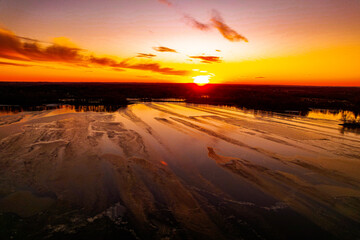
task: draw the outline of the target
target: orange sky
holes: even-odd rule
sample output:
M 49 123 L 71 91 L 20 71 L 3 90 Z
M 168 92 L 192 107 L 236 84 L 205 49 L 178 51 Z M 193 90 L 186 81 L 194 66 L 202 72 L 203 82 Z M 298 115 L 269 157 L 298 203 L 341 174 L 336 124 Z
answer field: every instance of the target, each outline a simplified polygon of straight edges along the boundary
M 356 0 L 303 0 L 299 1 L 271 0 L 244 1 L 230 0 L 137 0 L 132 1 L 118 0 L 59 1 L 51 0 L 1 0 L 0 5 L 0 81 L 82 81 L 141 82 L 192 82 L 196 76 L 203 75 L 208 77 L 212 83 L 278 84 L 303 85 L 360 86 L 360 1 Z

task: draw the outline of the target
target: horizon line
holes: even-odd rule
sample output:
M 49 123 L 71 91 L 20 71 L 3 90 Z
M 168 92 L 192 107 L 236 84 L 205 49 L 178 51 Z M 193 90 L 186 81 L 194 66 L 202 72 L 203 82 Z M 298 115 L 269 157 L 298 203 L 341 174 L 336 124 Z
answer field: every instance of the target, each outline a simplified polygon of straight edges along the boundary
M 197 85 L 196 83 L 190 82 L 184 82 L 180 83 L 172 82 L 127 82 L 105 81 L 91 81 L 87 82 L 77 81 L 1 81 L 0 79 L 0 84 L 7 83 L 34 83 L 55 84 L 95 84 L 93 83 L 100 84 L 182 84 L 186 84 Z M 254 86 L 269 86 L 290 87 L 338 87 L 347 88 L 345 87 L 354 88 L 360 88 L 360 86 L 350 85 L 310 85 L 288 84 L 268 84 L 260 83 L 262 84 L 250 83 L 237 83 L 226 82 L 222 83 L 209 83 L 205 85 L 198 87 L 203 87 L 209 85 L 233 85 Z

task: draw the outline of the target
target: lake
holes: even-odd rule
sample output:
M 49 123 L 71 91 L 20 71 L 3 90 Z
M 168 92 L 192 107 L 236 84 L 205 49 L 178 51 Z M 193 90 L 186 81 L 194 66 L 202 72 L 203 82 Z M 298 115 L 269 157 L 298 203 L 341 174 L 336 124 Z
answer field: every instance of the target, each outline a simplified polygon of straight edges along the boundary
M 121 237 L 128 239 L 292 239 L 360 239 L 360 136 L 357 131 L 346 129 L 339 125 L 341 114 L 323 110 L 313 110 L 306 116 L 239 109 L 234 107 L 189 104 L 182 102 L 148 102 L 135 104 L 110 112 L 101 107 L 86 107 L 82 109 L 69 106 L 39 111 L 3 111 L 0 115 L 0 232 L 1 238 L 28 239 L 54 238 L 59 239 L 103 239 Z

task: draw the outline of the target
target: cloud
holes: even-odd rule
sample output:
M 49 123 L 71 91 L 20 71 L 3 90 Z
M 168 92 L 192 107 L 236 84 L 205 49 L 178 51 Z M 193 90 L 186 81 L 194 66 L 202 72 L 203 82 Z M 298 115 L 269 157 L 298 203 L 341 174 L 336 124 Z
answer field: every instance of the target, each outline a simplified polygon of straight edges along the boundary
M 248 42 L 248 39 L 245 37 L 239 34 L 234 30 L 224 23 L 224 21 L 221 16 L 219 12 L 213 9 L 211 21 L 214 27 L 222 34 L 224 38 L 228 39 L 230 41 L 234 42 L 241 41 Z
M 166 47 L 160 46 L 158 47 L 153 47 L 154 50 L 160 52 L 170 52 L 177 53 L 177 51 L 173 49 Z
M 165 67 L 161 67 L 158 63 L 138 63 L 140 64 L 128 65 L 127 64 L 127 68 L 130 68 L 140 70 L 146 70 L 156 72 L 167 75 L 180 75 L 178 76 L 188 75 L 189 73 L 188 71 L 182 70 L 176 70 L 172 68 Z
M 204 31 L 208 30 L 212 28 L 216 28 L 222 35 L 223 37 L 232 42 L 239 42 L 241 41 L 248 42 L 248 40 L 245 36 L 241 35 L 227 25 L 224 21 L 219 12 L 214 9 L 212 11 L 212 16 L 209 23 L 204 23 L 200 22 L 193 17 L 189 15 L 185 14 L 183 15 L 188 24 L 192 26 L 194 28 Z M 168 5 L 170 7 L 174 6 L 173 5 L 169 0 L 158 0 L 158 2 Z
M 113 68 L 114 71 L 122 72 L 126 70 L 119 68 Z
M 208 30 L 211 28 L 211 24 L 205 24 L 198 21 L 194 18 L 193 17 L 188 15 L 184 15 L 184 17 L 188 24 L 189 24 L 195 28 L 196 28 L 203 31 Z
M 17 38 L 29 41 L 37 42 L 41 42 L 43 41 L 41 41 L 34 39 L 26 37 L 18 36 L 16 36 Z M 47 43 L 45 42 L 43 42 L 43 43 Z
M 223 61 L 219 58 L 221 57 L 215 56 L 190 56 L 190 58 L 196 59 L 200 59 L 202 63 L 220 63 Z
M 0 65 L 5 65 L 14 66 L 29 67 L 34 65 L 23 64 L 20 64 L 16 63 L 6 62 L 0 61 Z
M 120 72 L 124 69 L 132 69 L 156 72 L 157 73 L 168 75 L 186 75 L 190 72 L 183 70 L 178 70 L 171 68 L 163 67 L 158 63 L 151 62 L 149 63 L 130 63 L 130 59 L 119 61 L 113 58 L 105 57 L 97 57 L 90 54 L 86 51 L 80 48 L 64 46 L 53 43 L 45 45 L 46 44 L 39 44 L 42 42 L 36 40 L 17 36 L 13 33 L 4 29 L 0 29 L 0 58 L 7 59 L 30 62 L 56 62 L 70 64 L 76 66 L 92 67 L 93 66 L 108 67 Z M 157 47 L 158 51 L 165 52 L 176 52 L 175 50 L 164 47 Z M 23 64 L 0 62 L 0 64 L 4 65 L 23 66 Z M 138 54 L 142 57 L 151 57 L 156 55 L 148 54 Z
M 132 69 L 150 71 L 159 73 L 167 75 L 177 75 L 181 76 L 190 74 L 189 73 L 189 71 L 181 70 L 177 70 L 172 68 L 162 67 L 157 63 L 138 63 L 132 64 L 125 60 L 125 61 L 118 62 L 113 59 L 109 58 L 99 58 L 92 56 L 89 61 L 93 64 L 94 64 L 116 68 L 121 68 Z
M 241 35 L 231 28 L 226 24 L 225 23 L 219 12 L 215 10 L 212 11 L 212 16 L 209 23 L 202 23 L 198 21 L 193 17 L 188 15 L 184 15 L 184 17 L 188 24 L 192 26 L 194 28 L 204 31 L 214 28 L 218 30 L 222 35 L 222 36 L 228 40 L 233 42 L 237 42 L 241 41 L 248 42 L 247 38 Z
M 27 61 L 42 61 L 65 62 L 78 62 L 82 61 L 82 57 L 80 53 L 81 49 L 68 47 L 63 46 L 55 44 L 45 47 L 40 46 L 39 43 L 31 39 L 30 41 L 23 41 L 28 38 L 21 37 L 20 38 L 11 32 L 6 30 L 0 29 L 0 57 L 10 59 L 20 60 Z
M 153 54 L 138 53 L 139 54 L 135 57 L 146 58 L 152 58 L 157 56 Z
M 173 6 L 172 2 L 171 2 L 168 0 L 159 0 L 157 1 L 168 6 Z
M 92 64 L 95 64 L 103 66 L 116 67 L 123 67 L 118 62 L 113 59 L 105 57 L 99 58 L 100 57 L 91 56 L 88 61 Z

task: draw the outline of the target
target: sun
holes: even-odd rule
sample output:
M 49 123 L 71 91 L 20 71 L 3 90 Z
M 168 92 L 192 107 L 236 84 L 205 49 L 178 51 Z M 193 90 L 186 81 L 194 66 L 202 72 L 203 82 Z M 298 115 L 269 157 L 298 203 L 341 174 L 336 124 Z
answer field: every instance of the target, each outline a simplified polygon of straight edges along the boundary
M 200 86 L 201 86 L 205 85 L 209 83 L 209 80 L 211 76 L 209 75 L 201 75 L 193 77 L 194 81 L 194 83 L 195 83 Z

